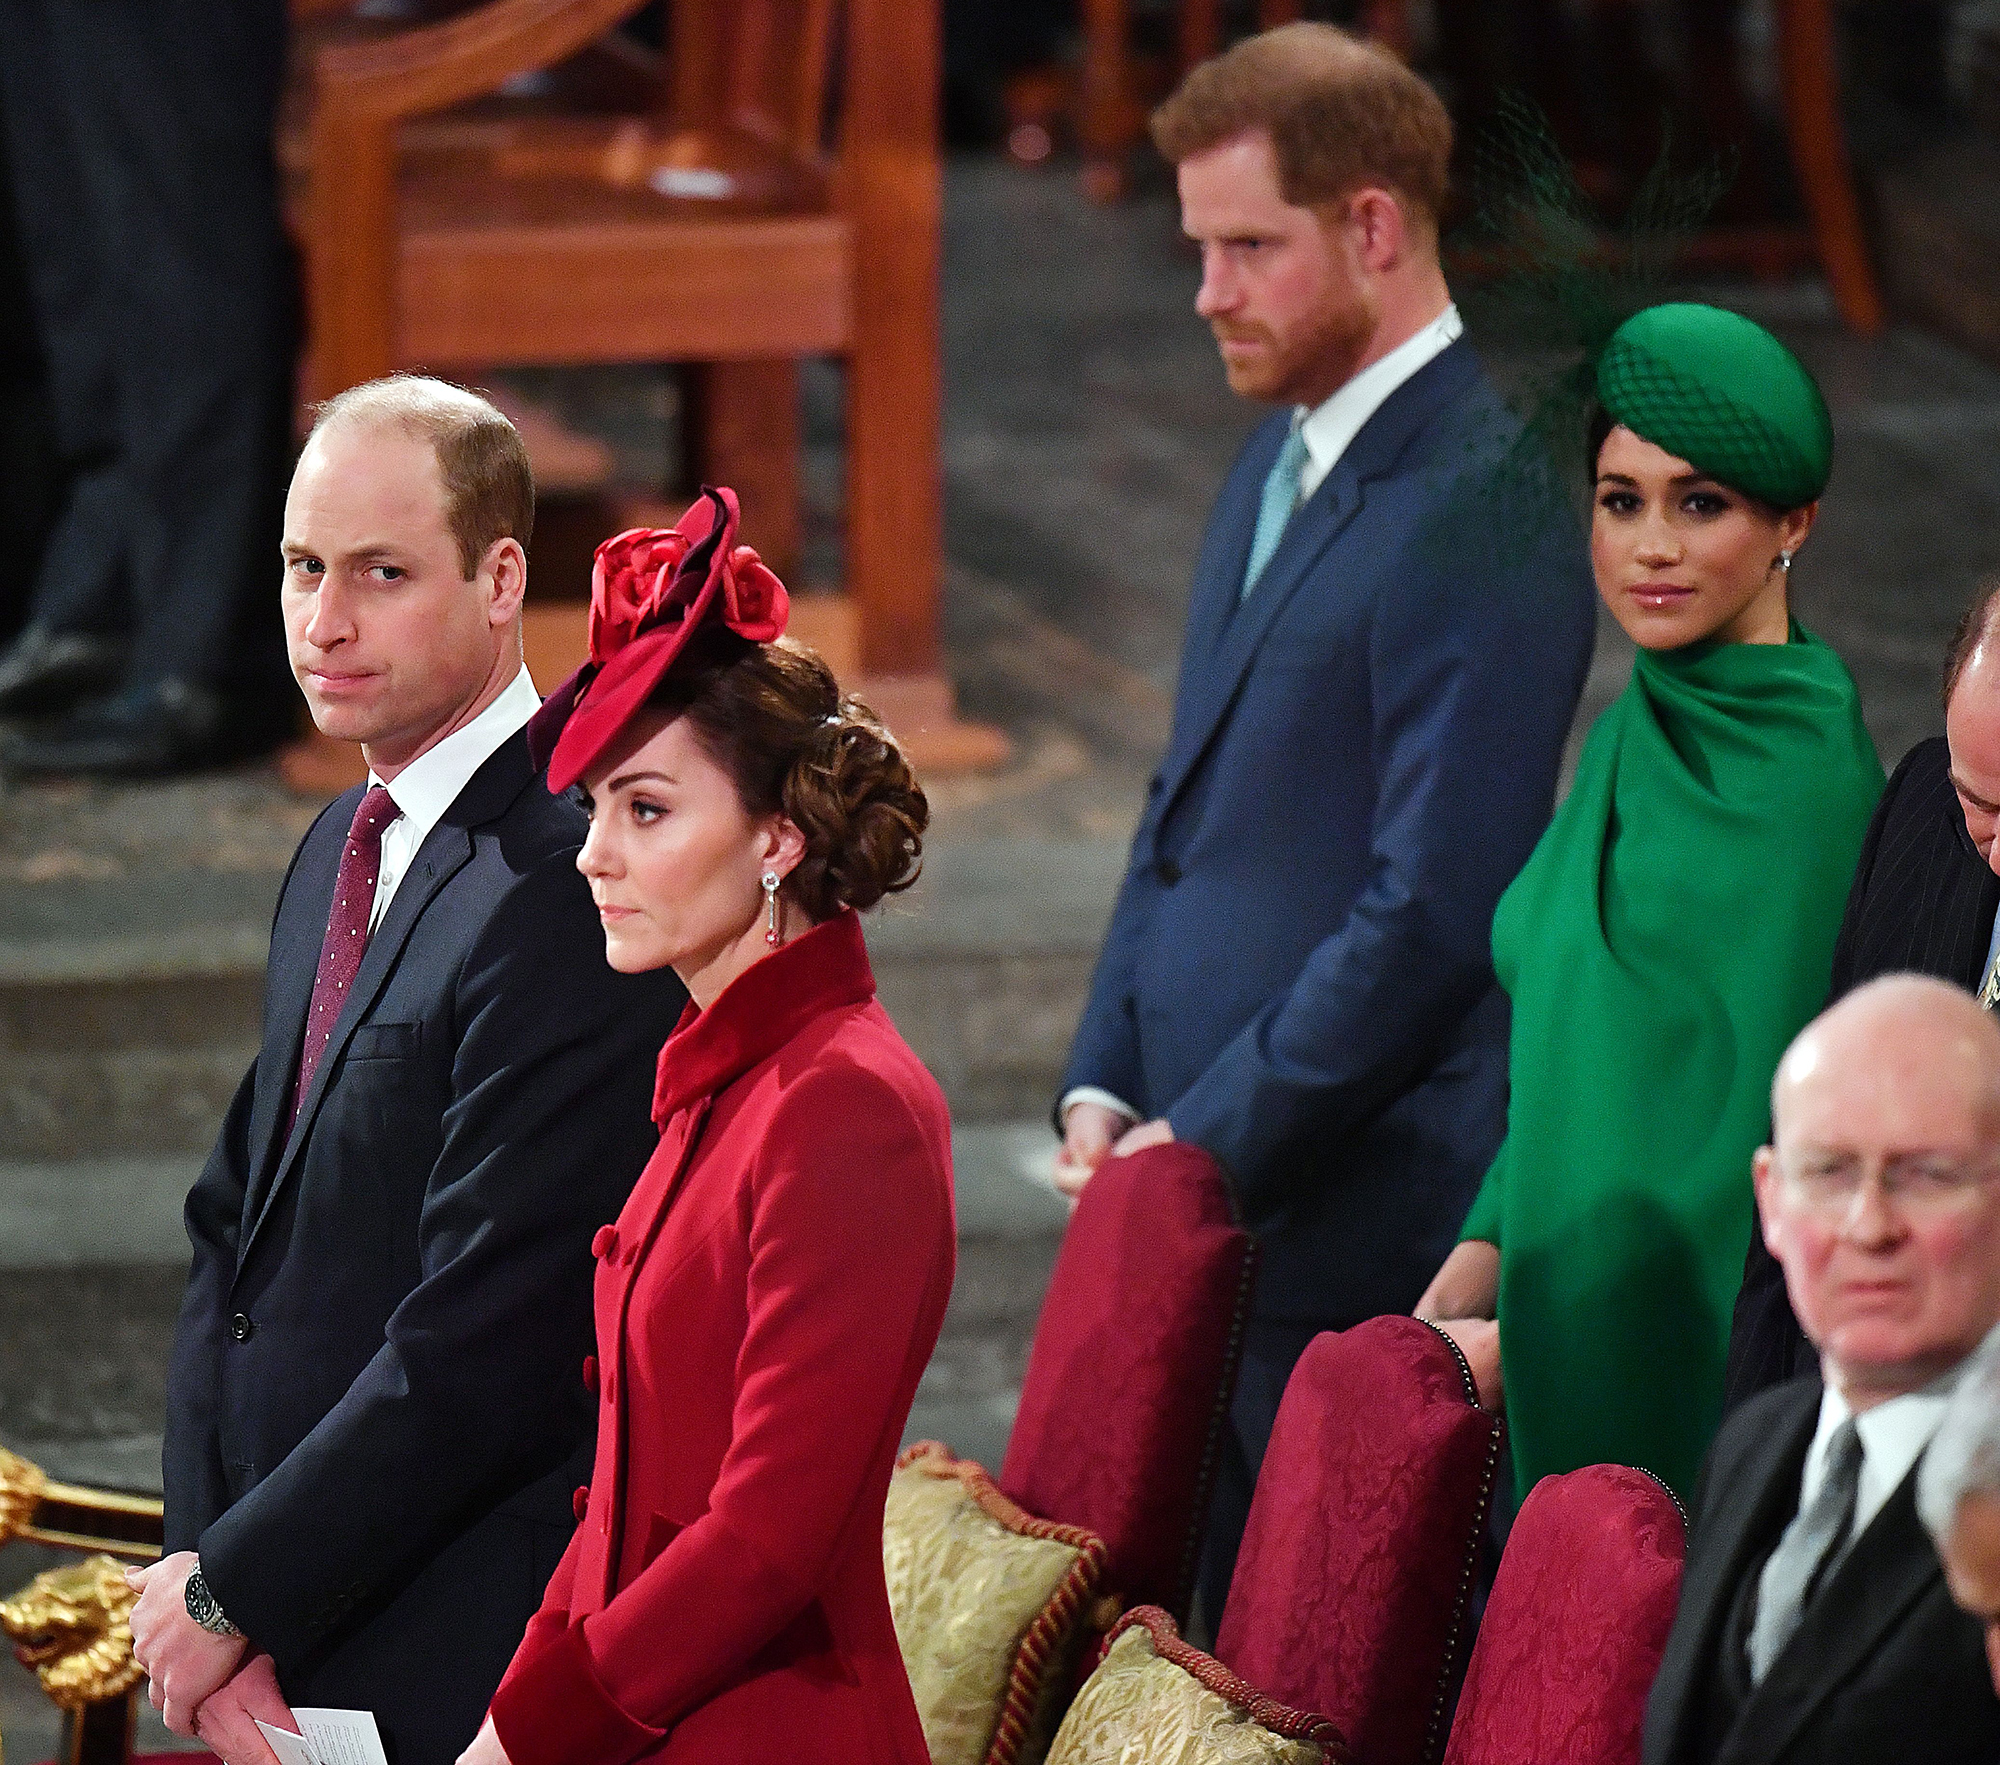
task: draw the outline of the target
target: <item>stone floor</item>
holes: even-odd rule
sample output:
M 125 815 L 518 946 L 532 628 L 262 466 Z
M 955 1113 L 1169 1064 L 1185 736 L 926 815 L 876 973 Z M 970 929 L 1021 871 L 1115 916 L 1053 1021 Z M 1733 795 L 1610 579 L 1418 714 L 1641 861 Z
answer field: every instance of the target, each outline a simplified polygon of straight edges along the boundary
M 1229 396 L 1191 302 L 1195 267 L 1162 193 L 1110 210 L 1085 205 L 1071 176 L 980 161 L 953 165 L 947 195 L 947 638 L 964 709 L 1008 730 L 1015 761 L 994 776 L 932 781 L 936 815 L 927 880 L 874 934 L 892 1007 L 945 1080 L 959 1124 L 961 1282 L 911 1429 L 996 1458 L 1064 1213 L 1039 1176 L 1051 1147 L 1042 1119 L 1146 777 L 1165 737 L 1191 560 L 1213 492 L 1254 415 Z M 270 903 L 289 850 L 315 811 L 255 769 L 143 789 L 54 785 L 8 791 L 0 812 L 0 1441 L 36 1452 L 56 1473 L 139 1486 L 155 1475 L 164 1349 L 184 1258 L 176 1207 L 255 1031 L 254 1000 Z M 2000 567 L 2000 374 L 1913 330 L 1863 342 L 1843 334 L 1819 288 L 1729 289 L 1725 296 L 1783 331 L 1821 376 L 1835 413 L 1840 459 L 1822 523 L 1795 573 L 1801 616 L 1849 658 L 1886 762 L 1939 726 L 1933 683 L 1949 628 L 1981 575 Z M 635 475 L 659 470 L 670 409 L 655 376 L 599 374 L 536 386 L 605 432 Z M 838 526 L 838 377 L 822 369 L 807 376 L 812 572 L 828 570 Z M 0 1728 L 17 1761 L 45 1756 L 54 1731 L 31 1686 L 0 1671 Z M 1578 729 L 1622 686 L 1630 650 L 1607 628 Z M 0 1590 L 24 1580 L 40 1560 L 19 1545 L 0 1552 Z

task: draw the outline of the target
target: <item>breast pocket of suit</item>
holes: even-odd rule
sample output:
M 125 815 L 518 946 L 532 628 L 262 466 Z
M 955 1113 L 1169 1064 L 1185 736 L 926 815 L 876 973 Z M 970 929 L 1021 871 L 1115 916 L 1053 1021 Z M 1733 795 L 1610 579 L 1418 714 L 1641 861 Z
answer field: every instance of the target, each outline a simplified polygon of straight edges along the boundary
M 418 1022 L 380 1022 L 358 1025 L 348 1044 L 345 1059 L 349 1062 L 408 1060 L 418 1055 L 422 1047 L 422 1025 Z

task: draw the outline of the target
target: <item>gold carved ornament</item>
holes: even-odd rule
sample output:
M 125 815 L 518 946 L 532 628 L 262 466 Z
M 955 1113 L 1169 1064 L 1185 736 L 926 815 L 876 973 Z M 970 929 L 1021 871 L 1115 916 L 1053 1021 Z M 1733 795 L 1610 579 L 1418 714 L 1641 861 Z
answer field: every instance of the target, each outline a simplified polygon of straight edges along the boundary
M 111 1556 L 102 1554 L 43 1572 L 11 1599 L 0 1603 L 0 1626 L 14 1643 L 16 1656 L 35 1672 L 45 1694 L 67 1712 L 126 1694 L 144 1677 L 132 1653 L 131 1615 L 138 1595 L 126 1584 L 124 1566 Z
M 0 1447 L 0 1546 L 16 1538 L 93 1553 L 81 1561 L 44 1572 L 10 1599 L 0 1603 L 0 1627 L 12 1641 L 18 1658 L 35 1672 L 46 1695 L 66 1712 L 126 1695 L 144 1678 L 132 1654 L 130 1618 L 138 1596 L 125 1584 L 124 1567 L 111 1552 L 140 1561 L 159 1557 L 161 1504 L 154 1499 L 55 1483 L 32 1462 Z

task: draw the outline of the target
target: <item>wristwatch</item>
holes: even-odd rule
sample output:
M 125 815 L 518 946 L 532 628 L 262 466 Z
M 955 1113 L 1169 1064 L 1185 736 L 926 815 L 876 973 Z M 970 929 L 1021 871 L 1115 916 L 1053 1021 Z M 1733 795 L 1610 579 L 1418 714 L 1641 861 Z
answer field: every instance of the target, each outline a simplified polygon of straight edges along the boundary
M 217 1636 L 241 1636 L 241 1630 L 229 1620 L 209 1588 L 201 1569 L 198 1565 L 190 1573 L 185 1584 L 185 1605 L 189 1617 L 204 1630 Z

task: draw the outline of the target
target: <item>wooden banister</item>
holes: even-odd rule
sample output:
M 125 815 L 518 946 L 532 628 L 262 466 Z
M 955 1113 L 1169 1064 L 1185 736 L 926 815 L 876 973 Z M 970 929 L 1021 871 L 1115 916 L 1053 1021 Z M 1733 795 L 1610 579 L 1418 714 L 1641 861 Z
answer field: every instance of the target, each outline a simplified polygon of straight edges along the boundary
M 894 0 L 851 0 L 847 8 L 842 183 L 855 226 L 855 340 L 849 359 L 847 518 L 850 593 L 861 611 L 861 667 L 870 674 L 919 674 L 940 665 L 935 563 L 942 555 L 941 388 L 939 378 L 939 249 L 942 180 L 937 145 L 938 6 Z M 878 437 L 890 429 L 919 445 L 884 448 Z M 886 457 L 925 462 L 895 473 L 880 465 Z

